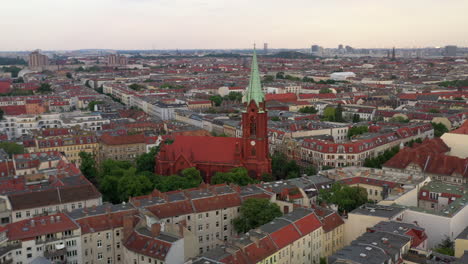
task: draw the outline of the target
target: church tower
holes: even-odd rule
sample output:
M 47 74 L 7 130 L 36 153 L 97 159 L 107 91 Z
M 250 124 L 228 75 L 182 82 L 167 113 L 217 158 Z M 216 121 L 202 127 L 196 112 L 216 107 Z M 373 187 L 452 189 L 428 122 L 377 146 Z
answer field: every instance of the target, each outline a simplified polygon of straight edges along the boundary
M 246 103 L 246 108 L 242 113 L 242 142 L 243 146 L 242 157 L 243 164 L 247 169 L 251 177 L 260 178 L 263 173 L 271 173 L 271 161 L 269 157 L 268 138 L 267 124 L 268 118 L 265 103 L 265 96 L 262 89 L 255 46 L 254 47 L 249 85 L 243 98 L 243 103 Z

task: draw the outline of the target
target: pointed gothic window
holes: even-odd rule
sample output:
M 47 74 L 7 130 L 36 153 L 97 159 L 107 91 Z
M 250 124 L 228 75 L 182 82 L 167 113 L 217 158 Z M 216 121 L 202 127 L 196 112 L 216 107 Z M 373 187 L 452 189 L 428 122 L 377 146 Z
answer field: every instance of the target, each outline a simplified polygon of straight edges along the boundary
M 256 151 L 255 147 L 252 147 L 251 150 L 251 154 L 252 156 L 256 156 Z
M 255 137 L 256 135 L 256 121 L 254 116 L 250 117 L 250 135 L 251 137 Z

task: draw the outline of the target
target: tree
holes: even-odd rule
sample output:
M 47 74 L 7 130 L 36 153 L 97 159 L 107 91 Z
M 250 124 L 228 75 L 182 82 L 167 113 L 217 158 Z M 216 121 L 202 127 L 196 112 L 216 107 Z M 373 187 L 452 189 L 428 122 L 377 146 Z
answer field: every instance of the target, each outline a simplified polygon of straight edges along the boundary
M 319 202 L 324 202 L 337 205 L 340 212 L 349 212 L 355 209 L 363 204 L 368 202 L 367 193 L 366 189 L 359 187 L 352 187 L 336 182 L 328 189 L 321 189 L 319 192 Z
M 263 81 L 263 83 L 269 83 L 274 81 L 275 77 L 271 75 L 265 75 Z
M 309 176 L 316 175 L 317 173 L 317 168 L 311 165 L 307 167 L 304 172 Z
M 275 180 L 271 174 L 267 173 L 263 173 L 261 176 L 262 181 L 265 182 L 270 182 Z
M 230 170 L 231 171 L 226 173 L 220 172 L 216 172 L 214 176 L 211 179 L 211 184 L 233 183 L 242 186 L 247 186 L 245 185 L 256 183 L 256 180 L 248 176 L 248 172 L 246 168 L 242 167 L 237 167 L 239 168 L 234 168 Z
M 314 106 L 306 106 L 301 108 L 297 111 L 299 112 L 302 113 L 314 114 L 318 112 L 318 110 L 316 110 Z
M 366 158 L 364 161 L 364 167 L 377 168 L 382 168 L 382 165 L 389 160 L 395 155 L 399 152 L 400 149 L 399 146 L 395 146 L 390 149 L 385 150 L 384 153 L 376 157 L 372 158 Z
M 13 142 L 0 142 L 0 149 L 3 149 L 10 157 L 13 155 L 20 154 L 24 154 L 25 152 L 24 146 Z
M 285 79 L 285 77 L 284 72 L 278 72 L 276 75 L 276 79 Z
M 335 121 L 336 112 L 335 108 L 331 107 L 327 107 L 327 109 L 326 107 L 323 114 L 324 116 L 324 120 L 333 122 L 334 121 Z
M 154 172 L 155 166 L 155 157 L 159 151 L 160 149 L 160 145 L 150 149 L 149 153 L 144 153 L 138 156 L 135 161 L 136 161 L 136 167 L 139 172 L 147 171 L 152 172 Z
M 427 111 L 430 113 L 440 113 L 440 110 L 438 109 L 432 108 Z
M 434 130 L 434 136 L 437 137 L 441 137 L 444 133 L 448 132 L 448 129 L 444 124 L 440 123 L 435 123 L 433 122 L 431 123 Z
M 272 175 L 274 179 L 285 179 L 289 177 L 298 177 L 300 174 L 300 168 L 294 160 L 288 161 L 287 157 L 282 153 L 278 152 L 275 152 L 272 156 L 271 160 L 272 168 Z
M 410 122 L 408 121 L 410 120 L 401 116 L 395 116 L 397 117 L 392 117 L 390 120 L 390 122 L 407 123 Z
M 134 84 L 129 85 L 129 88 L 133 90 L 138 91 L 142 90 L 146 87 L 144 86 L 136 83 L 132 83 Z
M 332 93 L 332 90 L 330 88 L 324 87 L 319 90 L 319 94 L 325 94 Z
M 308 82 L 313 83 L 316 81 L 314 79 L 306 76 L 304 77 L 303 77 L 302 81 L 304 82 Z
M 73 79 L 73 77 L 71 73 L 72 72 L 67 72 L 66 75 L 67 78 L 72 79 Z
M 340 102 L 335 110 L 335 118 L 334 118 L 336 122 L 344 122 L 344 120 L 342 115 L 343 109 L 341 104 Z
M 23 69 L 20 68 L 15 66 L 11 66 L 9 67 L 2 67 L 2 70 L 5 72 L 9 72 L 11 73 L 11 77 L 15 78 L 18 77 L 19 72 Z
M 355 123 L 361 122 L 360 121 L 360 115 L 359 114 L 355 114 L 354 113 L 352 122 Z
M 276 121 L 274 122 L 281 121 L 280 117 L 278 116 L 274 116 L 269 119 L 272 121 Z
M 214 106 L 220 106 L 223 100 L 223 98 L 219 95 L 214 95 L 216 96 L 212 96 L 208 99 L 211 101 L 216 105 Z
M 96 167 L 96 163 L 93 154 L 82 151 L 78 153 L 81 160 L 80 169 L 83 174 L 88 180 L 94 184 L 98 183 L 97 182 L 97 179 L 98 171 Z
M 155 188 L 162 192 L 166 192 L 176 190 L 198 187 L 202 181 L 202 178 L 199 171 L 194 168 L 187 168 L 180 173 L 183 175 L 158 176 L 155 177 Z
M 226 99 L 230 101 L 234 101 L 239 102 L 241 101 L 243 96 L 241 92 L 235 92 L 231 91 L 224 99 Z
M 240 216 L 234 219 L 233 222 L 234 227 L 237 233 L 245 233 L 252 229 L 256 228 L 269 222 L 278 217 L 282 216 L 279 206 L 271 202 L 267 199 L 260 199 L 250 198 L 245 201 L 241 206 L 240 211 Z
M 454 256 L 455 252 L 454 246 L 454 242 L 450 240 L 451 239 L 447 236 L 442 240 L 440 244 L 438 244 L 436 248 L 432 249 L 435 251 L 441 254 L 452 256 Z
M 348 138 L 352 138 L 353 136 L 363 134 L 368 132 L 368 127 L 366 126 L 356 126 L 348 129 L 348 135 L 347 133 Z
M 94 110 L 95 106 L 95 105 L 104 103 L 101 101 L 92 101 L 88 103 L 88 110 L 91 111 L 96 111 Z
M 48 93 L 53 91 L 50 84 L 46 83 L 41 83 L 40 87 L 37 90 L 37 92 L 42 93 L 40 94 Z
M 149 193 L 153 190 L 153 185 L 148 177 L 144 175 L 136 173 L 136 168 L 132 167 L 124 171 L 122 176 L 119 180 L 117 184 L 118 196 L 118 201 L 128 201 L 129 197 L 136 196 L 140 196 Z
M 3 109 L 0 109 L 0 120 L 2 120 L 4 115 L 4 113 Z

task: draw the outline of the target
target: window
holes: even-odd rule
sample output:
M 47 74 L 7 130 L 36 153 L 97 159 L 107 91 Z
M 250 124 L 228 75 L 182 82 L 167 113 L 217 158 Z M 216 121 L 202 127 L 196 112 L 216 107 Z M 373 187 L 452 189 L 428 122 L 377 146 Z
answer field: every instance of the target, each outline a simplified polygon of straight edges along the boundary
M 27 258 L 32 258 L 32 253 L 28 253 L 27 256 Z
M 227 229 L 227 225 L 224 225 L 224 228 L 223 228 L 225 232 Z
M 110 257 L 107 258 L 107 263 L 110 264 L 112 263 L 112 258 Z
M 202 231 L 203 229 L 203 225 L 198 225 L 198 231 Z
M 227 220 L 227 214 L 224 214 L 223 219 L 226 220 Z
M 116 244 L 116 248 L 119 249 L 120 247 L 120 242 L 117 242 Z
M 115 235 L 118 236 L 120 235 L 120 231 L 118 230 L 117 230 Z
M 209 213 L 206 213 L 206 217 L 209 217 Z
M 30 217 L 30 211 L 26 211 L 26 217 Z
M 99 240 L 97 242 L 97 247 L 102 247 L 102 242 L 103 241 Z
M 203 215 L 202 217 L 202 214 L 198 214 L 198 219 L 202 219 Z
M 199 242 L 203 242 L 203 237 L 201 236 L 199 236 Z
M 209 223 L 206 224 L 206 229 L 209 229 Z
M 21 212 L 16 212 L 16 218 L 21 218 L 22 216 Z
M 100 260 L 104 259 L 103 258 L 103 257 L 102 253 L 98 253 L 97 259 Z
M 106 249 L 107 247 L 107 251 L 111 251 L 111 245 L 107 245 Z
M 110 233 L 108 231 L 106 234 L 106 239 L 110 239 Z

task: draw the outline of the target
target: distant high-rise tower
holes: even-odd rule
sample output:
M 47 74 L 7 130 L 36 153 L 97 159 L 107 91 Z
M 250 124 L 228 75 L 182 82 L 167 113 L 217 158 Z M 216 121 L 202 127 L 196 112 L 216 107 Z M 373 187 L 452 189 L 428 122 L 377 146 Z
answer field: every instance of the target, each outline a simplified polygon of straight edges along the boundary
M 320 51 L 320 46 L 318 45 L 312 45 L 311 47 L 311 51 L 312 53 L 316 53 Z
M 457 46 L 453 45 L 447 45 L 449 46 L 445 46 L 445 54 L 443 55 L 447 56 L 451 56 L 452 57 L 456 56 L 457 52 Z
M 395 47 L 393 47 L 392 52 L 392 60 L 395 60 L 396 58 L 396 52 Z
M 127 65 L 128 63 L 128 58 L 124 56 L 116 54 L 111 54 L 107 56 L 107 64 L 110 66 Z
M 37 50 L 29 54 L 29 60 L 28 64 L 30 68 L 34 68 L 43 67 L 49 65 L 49 61 L 47 56 L 39 53 L 39 50 Z
M 338 47 L 339 50 L 342 50 L 343 49 L 343 45 L 341 44 L 339 44 Z
M 268 54 L 268 43 L 264 43 L 264 54 Z

